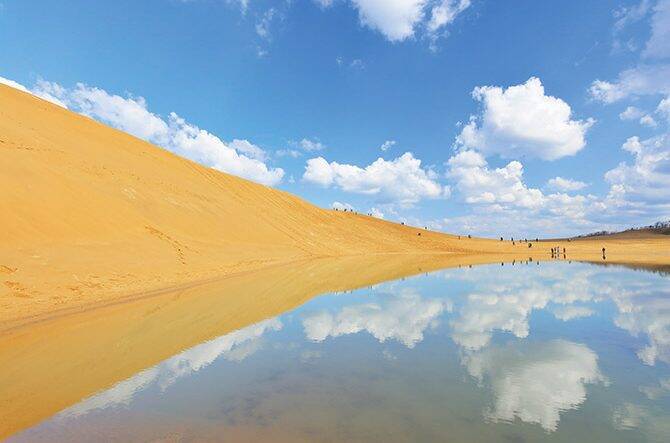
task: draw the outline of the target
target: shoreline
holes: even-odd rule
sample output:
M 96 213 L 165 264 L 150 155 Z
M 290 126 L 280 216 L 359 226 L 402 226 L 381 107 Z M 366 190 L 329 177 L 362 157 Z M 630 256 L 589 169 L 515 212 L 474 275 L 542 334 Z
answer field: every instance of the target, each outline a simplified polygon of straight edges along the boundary
M 267 271 L 279 267 L 294 266 L 320 260 L 353 258 L 374 259 L 386 257 L 445 257 L 462 260 L 461 265 L 488 264 L 511 261 L 515 259 L 524 260 L 530 257 L 535 261 L 544 262 L 565 260 L 552 258 L 549 253 L 532 254 L 540 249 L 529 250 L 523 252 L 513 251 L 485 251 L 469 253 L 465 252 L 426 252 L 422 251 L 408 252 L 359 253 L 333 256 L 334 255 L 309 256 L 286 260 L 277 260 L 266 262 L 261 266 L 235 270 L 229 273 L 210 276 L 157 287 L 151 287 L 118 295 L 109 295 L 100 300 L 84 300 L 71 306 L 59 307 L 30 315 L 11 317 L 2 321 L 0 325 L 0 337 L 13 331 L 51 320 L 153 297 L 186 290 L 236 277 Z M 637 266 L 643 268 L 670 266 L 670 238 L 667 238 L 667 253 L 649 254 L 633 256 L 629 254 L 623 255 L 611 254 L 603 261 L 598 252 L 590 252 L 601 244 L 611 247 L 612 241 L 595 240 L 588 243 L 598 243 L 598 245 L 590 244 L 589 251 L 580 250 L 570 253 L 567 260 L 577 261 L 601 265 Z M 539 240 L 549 246 L 571 247 L 575 243 L 564 241 Z M 626 241 L 619 240 L 615 243 L 627 243 L 640 244 L 640 239 Z M 587 241 L 580 241 L 581 247 Z

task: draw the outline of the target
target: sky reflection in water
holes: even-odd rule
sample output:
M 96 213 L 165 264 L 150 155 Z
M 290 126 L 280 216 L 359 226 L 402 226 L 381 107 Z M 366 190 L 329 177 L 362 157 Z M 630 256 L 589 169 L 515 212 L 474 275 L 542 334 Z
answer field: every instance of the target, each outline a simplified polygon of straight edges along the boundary
M 298 309 L 195 346 L 65 410 L 41 424 L 15 437 L 15 441 L 88 439 L 92 436 L 123 439 L 186 438 L 245 440 L 422 440 L 486 441 L 513 440 L 670 441 L 670 277 L 618 267 L 606 267 L 582 264 L 552 263 L 540 265 L 490 266 L 447 270 L 346 293 L 320 296 Z

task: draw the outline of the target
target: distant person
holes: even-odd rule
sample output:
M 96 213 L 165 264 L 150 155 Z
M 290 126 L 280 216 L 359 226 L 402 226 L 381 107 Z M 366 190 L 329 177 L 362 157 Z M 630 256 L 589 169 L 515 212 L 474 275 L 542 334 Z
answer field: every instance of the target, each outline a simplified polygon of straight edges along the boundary
M 532 243 L 528 243 L 528 248 L 532 248 Z

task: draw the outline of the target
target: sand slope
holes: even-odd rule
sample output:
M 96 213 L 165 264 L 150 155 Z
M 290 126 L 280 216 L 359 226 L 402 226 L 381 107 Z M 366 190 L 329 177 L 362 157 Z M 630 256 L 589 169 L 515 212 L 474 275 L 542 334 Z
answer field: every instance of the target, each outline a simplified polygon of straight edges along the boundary
M 426 233 L 419 237 L 416 230 L 368 217 L 320 209 L 292 195 L 198 165 L 138 139 L 11 88 L 0 86 L 0 155 L 2 159 L 0 208 L 2 237 L 0 255 L 0 319 L 22 315 L 35 315 L 50 309 L 109 298 L 114 295 L 155 288 L 261 266 L 273 262 L 317 256 L 382 252 L 409 252 L 459 249 L 448 236 Z
M 292 195 L 195 164 L 136 138 L 22 92 L 0 85 L 0 284 L 0 329 L 16 322 L 26 322 L 57 310 L 72 310 L 136 293 L 223 276 L 278 263 L 316 257 L 380 253 L 527 253 L 524 246 L 484 239 L 468 240 L 391 223 L 366 216 L 320 209 Z M 597 258 L 598 247 L 584 245 Z

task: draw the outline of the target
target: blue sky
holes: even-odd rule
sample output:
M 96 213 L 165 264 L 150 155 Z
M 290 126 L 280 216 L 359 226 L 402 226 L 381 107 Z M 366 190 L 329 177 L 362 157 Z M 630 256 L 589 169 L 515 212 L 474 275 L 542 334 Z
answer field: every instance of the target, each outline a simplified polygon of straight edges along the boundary
M 319 206 L 346 205 L 390 219 L 461 233 L 528 236 L 572 234 L 646 224 L 670 217 L 670 1 L 559 2 L 468 0 L 170 0 L 97 2 L 0 0 L 0 77 L 6 82 L 153 142 L 195 161 L 300 195 Z

